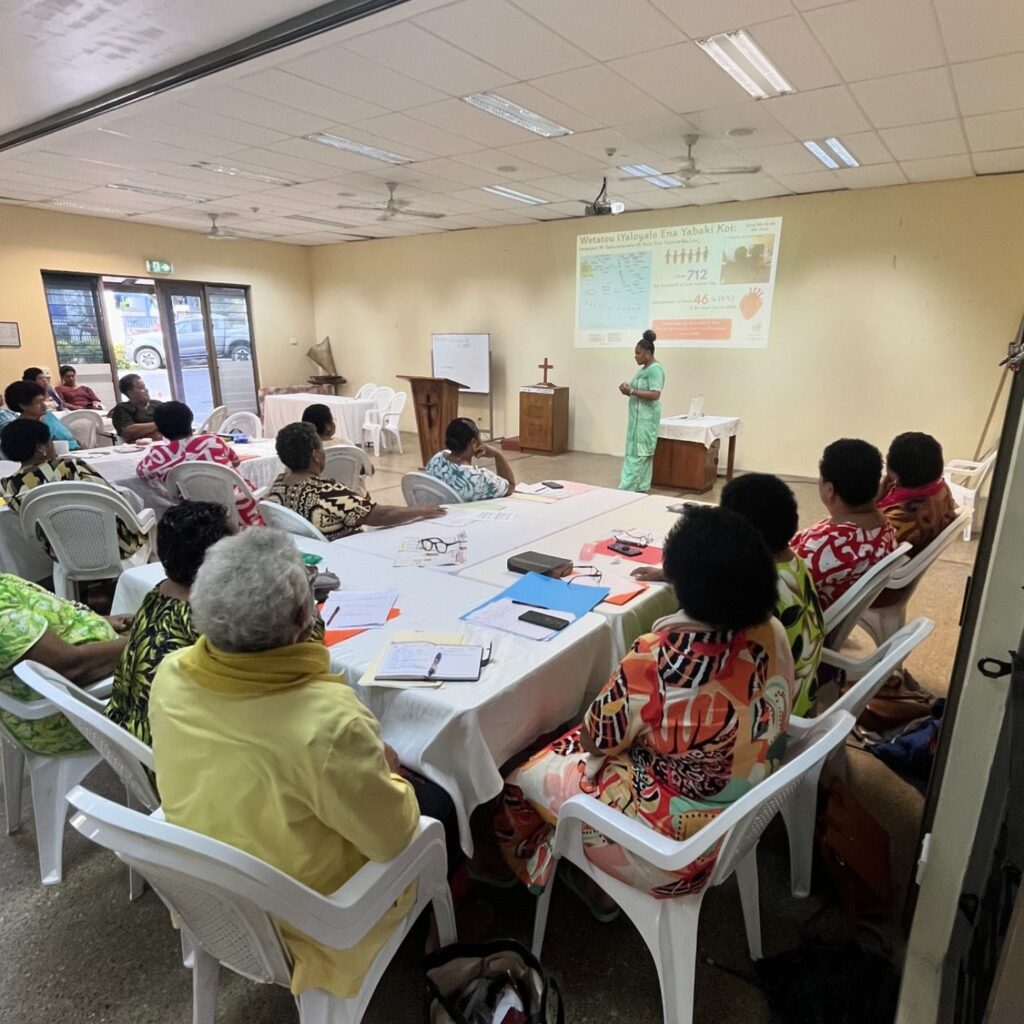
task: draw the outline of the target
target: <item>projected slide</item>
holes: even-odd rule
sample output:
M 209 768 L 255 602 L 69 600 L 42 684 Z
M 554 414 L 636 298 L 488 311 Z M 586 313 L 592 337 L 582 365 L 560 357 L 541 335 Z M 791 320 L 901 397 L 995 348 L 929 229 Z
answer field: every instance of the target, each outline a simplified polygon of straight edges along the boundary
M 575 347 L 632 347 L 643 330 L 651 326 L 658 334 L 658 344 L 670 347 L 765 347 L 768 343 L 773 292 L 782 221 L 781 217 L 650 229 L 602 232 L 577 237 L 576 322 Z

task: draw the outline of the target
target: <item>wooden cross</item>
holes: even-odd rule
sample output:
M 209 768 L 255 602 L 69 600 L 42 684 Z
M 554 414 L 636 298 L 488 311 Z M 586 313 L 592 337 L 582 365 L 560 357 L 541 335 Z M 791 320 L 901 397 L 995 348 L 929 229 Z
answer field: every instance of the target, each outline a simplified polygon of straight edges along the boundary
M 548 371 L 554 368 L 554 364 L 549 363 L 547 356 L 546 355 L 542 364 L 538 364 L 538 368 L 542 369 L 543 373 L 543 381 L 537 386 L 554 387 L 554 383 L 549 383 L 548 378 Z
M 432 391 L 428 391 L 425 396 L 422 403 L 427 415 L 427 424 L 430 429 L 434 426 L 435 412 L 439 407 L 439 401 L 436 395 Z

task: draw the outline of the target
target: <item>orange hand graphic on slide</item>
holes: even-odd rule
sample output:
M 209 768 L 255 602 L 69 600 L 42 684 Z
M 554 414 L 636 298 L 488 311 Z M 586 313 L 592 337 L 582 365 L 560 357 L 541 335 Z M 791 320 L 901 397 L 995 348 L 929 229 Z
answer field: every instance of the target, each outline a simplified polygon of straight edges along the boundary
M 746 295 L 742 297 L 739 303 L 739 310 L 745 319 L 749 320 L 756 315 L 763 305 L 763 290 L 759 288 L 751 288 Z

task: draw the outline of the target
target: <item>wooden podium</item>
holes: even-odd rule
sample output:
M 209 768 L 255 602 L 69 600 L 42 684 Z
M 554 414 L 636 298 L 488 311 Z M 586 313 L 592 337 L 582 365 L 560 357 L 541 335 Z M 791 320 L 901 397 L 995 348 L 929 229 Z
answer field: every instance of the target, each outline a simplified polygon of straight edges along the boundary
M 520 388 L 520 404 L 519 441 L 522 449 L 550 454 L 563 454 L 568 447 L 569 403 L 569 388 L 564 386 L 539 385 Z
M 469 387 L 447 378 L 429 376 L 397 375 L 400 379 L 408 381 L 412 387 L 412 394 L 423 465 L 435 454 L 444 449 L 444 438 L 448 423 L 458 416 L 459 390 Z

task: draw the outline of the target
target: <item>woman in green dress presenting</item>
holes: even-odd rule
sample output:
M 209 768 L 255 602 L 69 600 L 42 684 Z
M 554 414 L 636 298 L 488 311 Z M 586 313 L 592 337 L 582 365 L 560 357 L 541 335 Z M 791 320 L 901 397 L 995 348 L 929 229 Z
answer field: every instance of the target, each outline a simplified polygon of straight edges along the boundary
M 654 359 L 656 332 L 647 329 L 634 349 L 635 362 L 641 367 L 629 383 L 622 382 L 619 386 L 620 393 L 629 398 L 625 452 L 619 488 L 625 490 L 647 492 L 651 485 L 654 454 L 661 415 L 661 396 L 665 379 L 663 366 Z

